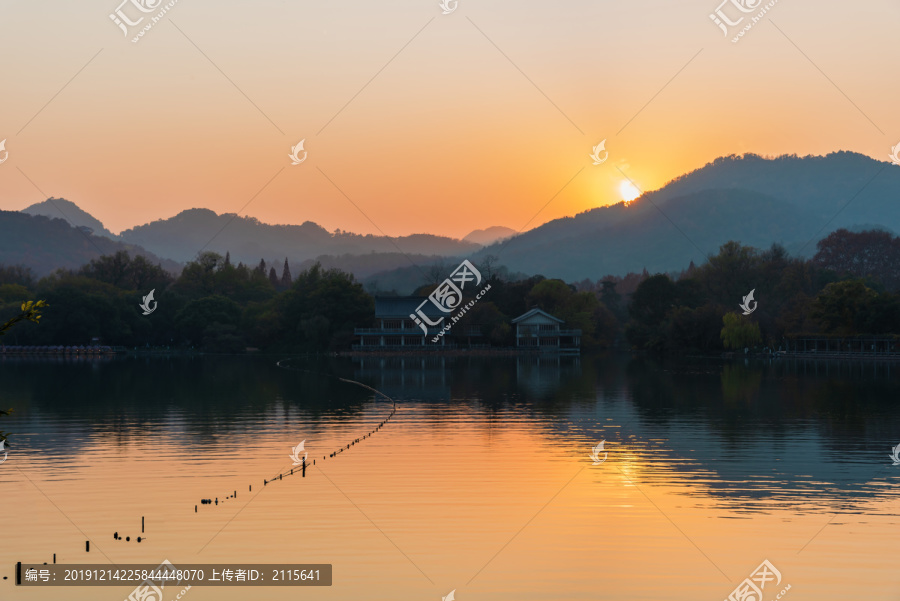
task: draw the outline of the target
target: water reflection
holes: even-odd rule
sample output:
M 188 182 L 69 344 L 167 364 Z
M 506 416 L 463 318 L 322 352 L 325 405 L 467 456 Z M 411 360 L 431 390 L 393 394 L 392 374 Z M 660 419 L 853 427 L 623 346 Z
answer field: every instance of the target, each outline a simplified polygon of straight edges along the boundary
M 401 403 L 407 414 L 422 416 L 416 427 L 433 428 L 463 406 L 469 419 L 495 429 L 515 421 L 542 435 L 547 442 L 581 456 L 605 438 L 612 462 L 626 458 L 644 481 L 675 486 L 690 482 L 689 494 L 710 497 L 723 506 L 740 511 L 768 511 L 787 502 L 802 512 L 829 507 L 836 511 L 858 511 L 874 498 L 890 497 L 900 474 L 887 457 L 891 448 L 900 442 L 900 414 L 894 407 L 898 394 L 897 370 L 886 366 L 779 360 L 774 362 L 669 361 L 608 355 L 488 357 L 430 355 L 414 357 L 361 357 L 287 361 L 293 369 L 280 369 L 272 357 L 152 357 L 70 361 L 18 358 L 0 360 L 0 398 L 17 413 L 3 420 L 16 452 L 41 453 L 64 464 L 74 461 L 71 449 L 106 445 L 124 447 L 131 441 L 162 435 L 176 437 L 187 450 L 198 453 L 221 441 L 250 439 L 258 430 L 301 421 L 322 428 L 350 423 L 372 409 L 372 394 L 338 380 L 338 375 L 367 383 Z

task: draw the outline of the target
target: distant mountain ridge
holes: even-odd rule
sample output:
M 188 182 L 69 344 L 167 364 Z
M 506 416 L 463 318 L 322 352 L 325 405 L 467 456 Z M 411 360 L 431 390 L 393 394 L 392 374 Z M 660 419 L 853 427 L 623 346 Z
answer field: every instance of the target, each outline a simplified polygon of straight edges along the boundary
M 56 198 L 52 197 L 42 202 L 33 204 L 20 211 L 32 215 L 41 215 L 51 218 L 60 218 L 65 220 L 75 227 L 89 227 L 93 234 L 106 237 L 115 240 L 116 236 L 104 227 L 100 221 L 74 203 L 63 198 Z
M 842 151 L 823 156 L 765 158 L 755 155 L 723 157 L 674 180 L 658 190 L 646 193 L 628 205 L 622 203 L 593 209 L 575 216 L 557 219 L 522 234 L 502 246 L 495 244 L 481 250 L 474 256 L 499 255 L 499 262 L 512 270 L 576 281 L 635 271 L 666 272 L 684 269 L 692 260 L 699 265 L 723 243 L 732 240 L 763 248 L 779 242 L 791 253 L 809 257 L 816 252 L 815 242 L 842 227 L 854 230 L 876 226 L 896 232 L 900 227 L 900 168 L 860 154 Z
M 112 240 L 104 236 L 98 236 L 72 226 L 63 218 L 53 218 L 16 211 L 0 211 L 0 265 L 24 265 L 32 269 L 37 277 L 45 276 L 59 268 L 76 269 L 103 255 L 112 255 L 119 251 L 127 251 L 132 256 L 143 256 L 155 264 L 159 264 L 168 271 L 177 274 L 181 271 L 181 264 L 157 256 L 140 247 Z
M 764 158 L 755 154 L 722 157 L 628 203 L 619 203 L 554 220 L 521 234 L 501 225 L 473 231 L 462 240 L 429 234 L 391 237 L 355 234 L 338 230 L 333 233 L 310 221 L 297 225 L 270 225 L 251 217 L 215 213 L 208 209 L 189 209 L 169 218 L 134 227 L 115 237 L 96 219 L 65 199 L 48 199 L 17 214 L 27 221 L 16 221 L 6 212 L 0 212 L 0 262 L 29 264 L 41 275 L 57 267 L 78 266 L 98 254 L 94 244 L 103 249 L 126 248 L 149 257 L 166 257 L 169 270 L 195 258 L 201 249 L 230 254 L 232 261 L 256 265 L 260 259 L 278 266 L 285 256 L 296 270 L 320 260 L 325 266 L 346 270 L 380 289 L 408 292 L 433 276 L 428 269 L 468 258 L 478 263 L 491 254 L 512 273 L 539 274 L 572 282 L 642 271 L 663 272 L 682 270 L 692 261 L 698 265 L 728 239 L 762 248 L 778 242 L 793 254 L 814 255 L 816 242 L 841 226 L 856 231 L 875 227 L 900 232 L 900 168 L 853 152 L 841 151 L 822 156 Z M 62 212 L 74 225 L 93 229 L 92 241 L 62 220 Z M 15 239 L 23 246 L 10 246 Z M 55 217 L 33 217 L 25 213 Z
M 396 237 L 362 235 L 339 231 L 332 233 L 315 223 L 308 221 L 300 225 L 274 225 L 263 223 L 255 218 L 216 213 L 208 209 L 188 209 L 168 219 L 160 220 L 123 231 L 119 239 L 184 262 L 194 259 L 201 248 L 223 254 L 228 250 L 234 262 L 256 263 L 263 257 L 288 257 L 291 262 L 302 262 L 324 254 L 335 255 L 381 253 L 400 253 L 451 256 L 474 252 L 480 248 L 478 244 L 430 234 L 418 234 Z
M 507 227 L 499 226 L 494 226 L 488 228 L 475 230 L 466 235 L 462 240 L 482 245 L 488 245 L 505 239 L 515 235 L 517 231 Z

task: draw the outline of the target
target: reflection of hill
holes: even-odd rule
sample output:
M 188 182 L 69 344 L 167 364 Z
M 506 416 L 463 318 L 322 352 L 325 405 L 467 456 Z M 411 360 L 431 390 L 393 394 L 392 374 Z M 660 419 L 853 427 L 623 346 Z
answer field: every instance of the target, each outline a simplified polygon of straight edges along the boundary
M 899 385 L 888 377 L 867 378 L 845 366 L 842 373 L 813 374 L 805 365 L 794 362 L 740 366 L 713 362 L 692 364 L 668 363 L 661 365 L 639 360 L 628 363 L 625 390 L 608 389 L 599 393 L 598 408 L 573 410 L 567 417 L 580 425 L 590 440 L 603 435 L 622 444 L 623 454 L 633 453 L 644 470 L 642 481 L 671 481 L 671 471 L 680 472 L 722 498 L 724 505 L 752 503 L 764 509 L 776 502 L 807 506 L 825 503 L 843 504 L 851 497 L 883 495 L 882 480 L 899 475 L 889 470 L 889 441 L 900 436 L 900 417 L 891 405 Z M 596 431 L 602 424 L 598 414 L 623 428 Z
M 312 421 L 327 417 L 331 421 L 353 418 L 371 405 L 371 394 L 328 375 L 336 373 L 336 366 L 327 362 L 294 362 L 315 373 L 291 371 L 278 368 L 273 357 L 170 357 L 117 358 L 110 361 L 66 362 L 20 359 L 0 362 L 0 405 L 16 408 L 3 430 L 40 432 L 47 419 L 63 430 L 69 446 L 96 436 L 111 436 L 122 439 L 152 434 L 155 429 L 169 430 L 182 436 L 185 445 L 201 446 L 210 440 L 245 433 L 246 424 L 267 415 L 287 419 L 300 414 Z
M 802 509 L 821 504 L 854 510 L 868 499 L 886 497 L 900 473 L 887 458 L 890 448 L 900 442 L 900 414 L 895 405 L 900 385 L 886 367 L 790 361 L 723 365 L 721 361 L 657 361 L 612 356 L 550 357 L 423 356 L 289 361 L 298 371 L 277 368 L 275 358 L 230 356 L 127 358 L 90 362 L 0 361 L 0 407 L 14 407 L 17 413 L 4 419 L 3 430 L 13 433 L 13 445 L 52 454 L 66 452 L 99 438 L 126 442 L 168 433 L 200 453 L 209 442 L 250 437 L 256 429 L 301 419 L 308 422 L 353 420 L 372 407 L 372 394 L 328 375 L 353 378 L 383 391 L 430 424 L 448 420 L 448 401 L 494 425 L 514 414 L 517 421 L 545 437 L 548 443 L 586 452 L 600 440 L 608 440 L 610 466 L 622 461 L 639 483 L 672 486 L 720 498 L 723 506 L 765 510 L 777 503 Z M 38 438 L 46 448 L 36 448 L 32 433 L 51 433 Z

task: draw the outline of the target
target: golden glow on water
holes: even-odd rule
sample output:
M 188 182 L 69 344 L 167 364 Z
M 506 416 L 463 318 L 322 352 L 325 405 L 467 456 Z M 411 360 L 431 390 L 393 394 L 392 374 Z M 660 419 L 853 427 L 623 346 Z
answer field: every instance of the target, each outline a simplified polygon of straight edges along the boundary
M 252 591 L 253 599 L 439 599 L 455 588 L 457 599 L 721 599 L 766 557 L 780 569 L 797 599 L 850 599 L 864 589 L 868 599 L 890 599 L 900 584 L 895 555 L 897 499 L 872 499 L 866 513 L 832 515 L 830 508 L 799 514 L 791 506 L 743 515 L 723 507 L 705 480 L 683 469 L 684 464 L 611 439 L 607 442 L 608 460 L 594 467 L 587 455 L 595 440 L 559 438 L 552 422 L 509 411 L 489 419 L 472 403 L 435 406 L 404 402 L 395 419 L 379 432 L 335 458 L 321 461 L 322 456 L 371 429 L 388 411 L 383 403 L 365 415 L 317 427 L 283 419 L 261 420 L 256 435 L 209 435 L 203 445 L 186 444 L 159 423 L 123 438 L 101 433 L 81 448 L 58 447 L 56 455 L 16 455 L 2 467 L 1 563 L 7 576 L 14 561 L 49 561 L 55 551 L 58 563 L 113 562 L 182 562 L 333 563 L 334 587 L 298 591 L 275 587 Z M 317 467 L 263 487 L 262 479 L 290 466 L 289 450 L 303 438 Z M 76 600 L 124 598 L 130 587 L 54 589 L 54 593 Z M 193 587 L 189 599 L 247 599 L 247 588 Z M 15 589 L 9 580 L 0 583 L 0 599 L 44 599 L 46 592 Z M 147 518 L 146 542 L 136 544 L 142 514 Z M 218 497 L 221 505 L 193 507 L 206 497 Z M 91 553 L 84 553 L 84 538 L 69 519 L 93 541 Z M 114 531 L 133 537 L 130 543 L 112 540 Z M 866 582 L 838 574 L 866 574 Z M 221 501 L 235 489 L 238 498 Z

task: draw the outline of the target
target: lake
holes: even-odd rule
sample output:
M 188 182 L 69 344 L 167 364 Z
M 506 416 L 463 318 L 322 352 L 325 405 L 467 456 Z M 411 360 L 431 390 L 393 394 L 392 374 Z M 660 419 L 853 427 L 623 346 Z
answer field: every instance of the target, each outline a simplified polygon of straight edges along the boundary
M 333 587 L 192 587 L 182 599 L 435 600 L 454 592 L 456 600 L 724 600 L 765 561 L 778 571 L 763 579 L 763 599 L 900 601 L 900 469 L 888 456 L 900 440 L 900 366 L 794 361 L 659 360 L 612 355 L 576 357 L 382 357 L 318 359 L 222 356 L 129 357 L 88 360 L 7 358 L 0 361 L 0 407 L 16 409 L 0 426 L 10 437 L 10 454 L 0 466 L 1 599 L 123 600 L 135 586 L 24 589 L 13 585 L 14 562 L 101 563 L 332 563 Z M 289 453 L 302 441 L 315 467 L 263 485 L 293 465 Z M 383 427 L 346 450 L 390 415 L 395 402 L 397 412 Z M 383 397 L 342 377 L 378 389 Z M 180 592 L 167 586 L 165 601 Z

